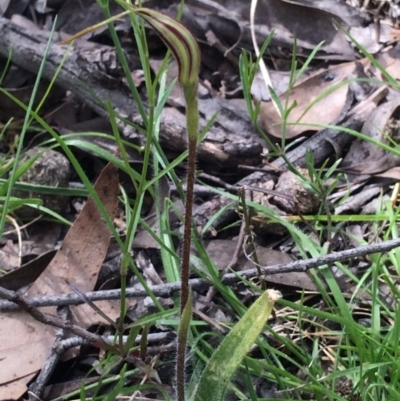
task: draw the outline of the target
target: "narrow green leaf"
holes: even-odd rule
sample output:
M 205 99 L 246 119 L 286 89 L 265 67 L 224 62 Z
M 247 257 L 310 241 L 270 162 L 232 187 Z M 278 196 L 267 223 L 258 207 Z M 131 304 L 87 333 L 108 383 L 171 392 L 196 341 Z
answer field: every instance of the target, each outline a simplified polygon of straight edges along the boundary
M 178 329 L 178 336 L 177 359 L 177 370 L 176 375 L 178 400 L 185 400 L 185 382 L 186 352 L 187 341 L 188 331 L 190 326 L 192 314 L 192 294 L 189 289 L 188 299 L 184 307 L 181 311 L 180 321 Z

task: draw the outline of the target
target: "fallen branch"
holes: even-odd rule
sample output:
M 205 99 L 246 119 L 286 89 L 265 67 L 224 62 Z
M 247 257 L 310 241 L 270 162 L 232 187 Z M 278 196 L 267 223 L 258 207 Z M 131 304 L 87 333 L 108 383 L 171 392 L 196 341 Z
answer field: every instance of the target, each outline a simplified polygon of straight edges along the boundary
M 58 68 L 57 84 L 67 91 L 71 91 L 82 101 L 100 115 L 108 118 L 109 114 L 104 104 L 110 102 L 116 113 L 140 127 L 144 127 L 138 108 L 128 89 L 123 85 L 122 76 L 115 78 L 107 74 L 105 59 L 116 60 L 117 56 L 114 47 L 99 45 L 94 46 L 85 42 L 85 47 L 71 47 L 53 43 L 47 55 L 43 77 L 50 80 L 56 75 Z M 198 151 L 199 160 L 204 162 L 215 170 L 237 167 L 239 164 L 258 165 L 261 161 L 262 146 L 259 142 L 259 137 L 248 116 L 222 99 L 216 99 L 211 104 L 204 100 L 199 103 L 200 114 L 206 117 L 200 119 L 201 130 L 206 126 L 210 108 L 219 113 L 215 124 L 211 126 L 206 137 L 199 146 Z M 28 72 L 37 73 L 45 54 L 46 42 L 45 31 L 38 30 L 35 34 L 5 18 L 0 18 L 0 55 L 7 58 L 11 55 L 12 62 Z M 160 131 L 160 142 L 163 147 L 178 153 L 185 151 L 187 146 L 185 115 L 173 107 L 165 109 L 161 116 Z M 124 134 L 142 144 L 146 141 L 145 135 L 124 124 Z M 86 88 L 90 88 L 95 97 L 90 94 Z M 229 121 L 231 127 L 227 127 Z
M 279 273 L 304 272 L 312 268 L 343 261 L 372 254 L 387 252 L 400 246 L 400 238 L 399 238 L 375 244 L 332 253 L 324 256 L 291 262 L 292 263 L 261 267 L 262 271 L 266 276 Z M 24 298 L 24 310 L 27 306 L 34 307 L 73 305 L 85 303 L 80 297 L 74 294 L 68 294 L 55 296 Z M 175 283 L 149 286 L 154 295 L 160 297 L 168 297 L 175 293 L 180 291 L 180 282 Z M 109 300 L 118 300 L 121 296 L 121 290 L 109 290 L 103 291 L 89 292 L 84 295 L 92 301 Z M 242 278 L 248 279 L 253 277 L 257 277 L 257 269 L 250 269 L 236 274 L 231 273 L 224 276 L 222 280 L 223 284 L 231 284 L 238 281 Z M 10 300 L 10 301 L 0 301 L 0 311 L 18 310 L 18 303 L 11 302 L 10 296 L 13 292 L 0 287 L 0 297 Z M 205 279 L 196 278 L 189 281 L 193 290 L 198 290 L 207 289 L 211 284 Z M 137 298 L 147 296 L 147 292 L 143 289 L 131 288 L 126 288 L 126 298 Z M 6 296 L 2 296 L 6 290 Z

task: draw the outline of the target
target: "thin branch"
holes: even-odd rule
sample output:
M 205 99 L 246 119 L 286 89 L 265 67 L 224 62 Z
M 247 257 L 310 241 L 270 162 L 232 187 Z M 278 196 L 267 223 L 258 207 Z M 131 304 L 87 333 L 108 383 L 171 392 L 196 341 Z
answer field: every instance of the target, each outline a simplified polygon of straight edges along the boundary
M 99 336 L 92 333 L 68 321 L 57 316 L 51 315 L 40 311 L 35 307 L 27 301 L 27 298 L 14 291 L 7 290 L 0 286 L 0 297 L 6 299 L 19 307 L 30 315 L 36 320 L 44 324 L 53 326 L 62 329 L 67 330 L 81 337 L 86 339 L 91 342 L 97 342 L 101 341 Z
M 60 359 L 62 354 L 58 350 L 59 345 L 62 341 L 66 333 L 64 328 L 59 328 L 55 336 L 55 341 L 50 355 L 47 359 L 34 383 L 29 386 L 29 400 L 34 401 L 42 399 L 43 392 Z M 66 320 L 70 318 L 70 312 L 68 307 L 62 307 L 57 312 L 59 318 Z
M 262 267 L 263 274 L 268 275 L 280 273 L 301 272 L 324 265 L 347 260 L 372 254 L 387 252 L 395 248 L 400 247 L 400 238 L 370 245 L 333 253 L 321 257 L 295 261 L 291 263 Z M 84 303 L 76 294 L 67 294 L 65 295 L 28 298 L 24 298 L 24 302 L 29 306 L 36 307 L 70 305 L 78 305 Z M 164 297 L 168 297 L 180 291 L 180 282 L 170 284 L 150 286 L 155 296 Z M 93 301 L 106 300 L 116 300 L 120 299 L 120 290 L 110 290 L 106 291 L 89 292 L 85 295 Z M 226 274 L 222 280 L 224 284 L 231 284 L 239 281 L 240 277 L 247 278 L 257 277 L 257 269 L 250 269 L 236 274 Z M 4 291 L 15 294 L 14 293 L 0 287 L 0 297 L 10 301 L 0 301 L 0 311 L 18 309 L 18 305 L 12 301 L 9 297 L 3 295 Z M 208 280 L 198 278 L 190 280 L 190 285 L 193 290 L 199 290 L 206 289 L 210 284 Z M 128 288 L 125 295 L 129 298 L 144 297 L 148 295 L 144 289 L 132 288 Z

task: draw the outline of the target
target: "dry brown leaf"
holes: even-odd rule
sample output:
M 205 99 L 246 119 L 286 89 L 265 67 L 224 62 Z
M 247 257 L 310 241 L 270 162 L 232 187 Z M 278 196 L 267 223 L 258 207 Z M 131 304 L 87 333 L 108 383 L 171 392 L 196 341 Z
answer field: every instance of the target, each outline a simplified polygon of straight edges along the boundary
M 17 247 L 14 246 L 13 241 L 9 240 L 8 240 L 4 246 L 0 249 L 0 269 L 7 271 L 15 270 L 15 269 L 19 267 L 20 263 L 20 258 L 19 256 Z
M 341 1 L 323 0 L 281 0 L 290 3 L 296 4 L 300 6 L 322 11 L 331 14 L 332 18 L 334 16 L 338 18 L 350 26 L 360 26 L 363 22 L 357 9 Z
M 388 51 L 379 53 L 376 57 L 378 62 L 383 66 L 388 74 L 394 79 L 400 80 L 400 45 L 398 42 L 395 46 Z M 387 80 L 382 75 L 380 71 L 377 72 L 382 80 Z
M 393 167 L 382 173 L 374 175 L 374 177 L 385 178 L 394 179 L 392 180 L 399 181 L 400 183 L 400 167 Z
M 225 269 L 230 263 L 235 252 L 237 241 L 233 240 L 224 240 L 214 239 L 205 244 L 207 253 L 219 270 Z M 292 272 L 288 273 L 268 274 L 266 278 L 268 284 L 285 285 L 311 291 L 316 291 L 317 289 L 311 277 L 308 272 Z M 294 260 L 286 253 L 264 247 L 256 246 L 256 252 L 260 265 L 267 266 L 290 263 Z M 246 256 L 241 253 L 235 270 L 241 271 L 254 268 L 255 266 Z
M 344 4 L 341 10 L 335 10 L 334 7 L 324 7 L 324 10 L 315 8 L 322 1 L 303 1 L 263 0 L 258 3 L 256 14 L 256 24 L 263 33 L 269 32 L 274 28 L 274 36 L 271 44 L 285 47 L 289 49 L 293 49 L 294 36 L 296 37 L 298 53 L 308 54 L 306 52 L 312 51 L 319 43 L 324 42 L 320 51 L 317 57 L 351 60 L 355 60 L 355 53 L 344 33 L 335 26 L 334 21 L 342 25 L 345 25 L 340 15 L 345 15 L 343 9 L 351 10 L 351 8 Z M 361 21 L 355 17 L 352 17 L 352 25 L 360 26 Z M 258 35 L 258 39 L 262 38 L 261 45 L 265 39 L 265 36 Z M 325 6 L 330 5 L 337 2 L 325 2 Z M 243 8 L 246 2 L 242 2 L 241 8 Z M 351 20 L 347 15 L 346 20 Z
M 23 265 L 19 268 L 12 271 L 0 277 L 0 286 L 7 289 L 16 291 L 25 286 L 32 284 L 40 275 L 45 269 L 48 265 L 54 256 L 57 251 L 52 251 L 45 253 Z
M 82 211 L 65 237 L 63 244 L 46 269 L 36 281 L 28 292 L 28 296 L 38 296 L 71 293 L 71 290 L 64 281 L 69 280 L 83 292 L 90 291 L 94 289 L 98 274 L 107 252 L 110 239 L 110 231 L 106 223 L 101 216 L 93 200 L 89 198 Z M 0 318 L 0 336 L 1 340 L 0 351 L 0 399 L 4 399 L 2 391 L 3 385 L 29 375 L 39 370 L 50 353 L 54 338 L 55 329 L 38 322 L 24 311 L 1 313 Z M 95 184 L 95 188 L 108 214 L 113 218 L 117 209 L 119 187 L 117 169 L 109 163 L 103 170 Z M 86 305 L 71 308 L 74 323 L 86 328 L 93 323 L 93 311 Z M 7 393 L 9 399 L 18 399 L 26 390 L 18 386 L 14 394 Z M 45 312 L 55 314 L 57 308 L 52 307 L 41 309 Z
M 327 90 L 340 83 L 345 81 L 350 76 L 355 75 L 357 67 L 355 62 L 335 66 L 323 71 L 319 71 L 309 77 L 296 85 L 290 93 L 288 101 L 289 108 L 294 102 L 297 106 L 291 111 L 288 120 L 288 124 L 298 123 L 303 124 L 330 124 L 345 116 L 351 105 L 353 96 L 348 83 L 341 85 L 336 89 L 322 98 L 309 109 L 310 105 L 314 101 Z M 282 138 L 282 120 L 271 101 L 267 103 L 261 103 L 260 114 L 260 123 L 262 128 L 269 134 L 278 138 Z M 318 131 L 318 127 L 303 125 L 288 125 L 285 136 L 287 139 L 294 138 L 309 130 Z M 286 93 L 280 96 L 281 105 L 285 105 L 285 101 Z
M 349 29 L 349 33 L 357 42 L 361 46 L 369 53 L 374 54 L 378 53 L 383 47 L 383 44 L 393 43 L 398 41 L 400 36 L 400 30 L 390 26 L 386 24 L 380 24 L 372 23 L 367 26 L 359 27 L 353 27 Z
M 0 395 L 2 400 L 11 400 L 16 399 L 16 394 L 20 394 L 22 395 L 25 391 L 26 393 L 26 383 L 31 381 L 36 374 L 37 373 L 34 373 L 27 376 L 21 377 L 21 378 L 6 384 L 2 384 L 0 388 Z
M 352 144 L 348 152 L 344 158 L 341 167 L 342 171 L 353 173 L 363 174 L 365 179 L 370 175 L 374 175 L 400 165 L 400 157 L 370 142 L 360 139 L 356 139 Z M 400 116 L 400 96 L 377 107 L 371 114 L 364 124 L 362 129 L 362 133 L 370 138 L 388 145 L 390 142 L 388 136 L 397 143 L 399 139 L 398 129 L 397 127 Z

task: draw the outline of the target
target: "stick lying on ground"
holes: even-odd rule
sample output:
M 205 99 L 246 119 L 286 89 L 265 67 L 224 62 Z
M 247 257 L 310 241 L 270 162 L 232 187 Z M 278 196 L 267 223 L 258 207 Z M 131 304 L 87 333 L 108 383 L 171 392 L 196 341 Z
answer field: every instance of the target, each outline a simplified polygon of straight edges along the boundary
M 85 84 L 102 103 L 110 102 L 116 112 L 139 126 L 144 126 L 137 105 L 122 81 L 123 75 L 119 78 L 112 77 L 105 72 L 106 68 L 104 59 L 116 60 L 117 56 L 114 47 L 99 45 L 71 48 L 53 43 L 47 55 L 46 66 L 42 76 L 50 80 L 56 75 L 57 69 L 61 66 L 56 83 L 65 89 L 72 92 L 97 113 L 108 118 L 108 112 L 86 89 Z M 224 99 L 209 99 L 212 104 L 204 100 L 199 103 L 200 114 L 208 118 L 211 106 L 219 115 L 216 123 L 210 128 L 206 138 L 199 144 L 198 153 L 199 160 L 208 164 L 213 170 L 233 168 L 240 164 L 259 165 L 261 161 L 262 147 L 257 133 L 247 115 L 224 100 Z M 11 59 L 13 63 L 29 72 L 37 73 L 45 54 L 46 41 L 45 32 L 38 30 L 41 34 L 34 34 L 6 19 L 0 17 L 0 55 L 8 58 L 12 49 Z M 162 146 L 175 152 L 184 152 L 187 146 L 185 115 L 171 106 L 163 112 L 160 127 L 160 142 Z M 129 127 L 128 134 L 143 144 L 145 140 L 143 135 Z M 207 125 L 205 118 L 200 118 L 201 130 Z
M 377 253 L 387 252 L 395 248 L 400 247 L 400 238 L 382 242 L 382 243 L 370 245 L 332 253 L 321 257 L 295 261 L 284 265 L 274 265 L 262 268 L 262 272 L 266 275 L 281 273 L 302 272 L 324 265 Z M 38 298 L 23 298 L 27 305 L 35 307 L 70 305 L 77 305 L 85 302 L 75 294 L 64 295 Z M 151 289 L 155 296 L 164 297 L 168 297 L 180 290 L 180 282 L 162 285 L 150 286 Z M 86 293 L 85 295 L 92 301 L 120 299 L 120 290 L 109 290 Z M 239 281 L 240 277 L 247 278 L 257 277 L 257 269 L 251 269 L 237 273 L 226 274 L 223 279 L 223 283 L 228 284 Z M 210 285 L 208 281 L 204 279 L 193 279 L 189 281 L 193 290 L 197 290 L 206 288 Z M 147 296 L 147 292 L 143 289 L 133 289 L 127 288 L 126 295 L 129 298 L 134 298 Z M 7 301 L 0 301 L 0 311 L 11 310 L 15 310 L 19 308 L 15 303 Z M 8 299 L 12 292 L 0 287 L 0 297 Z

